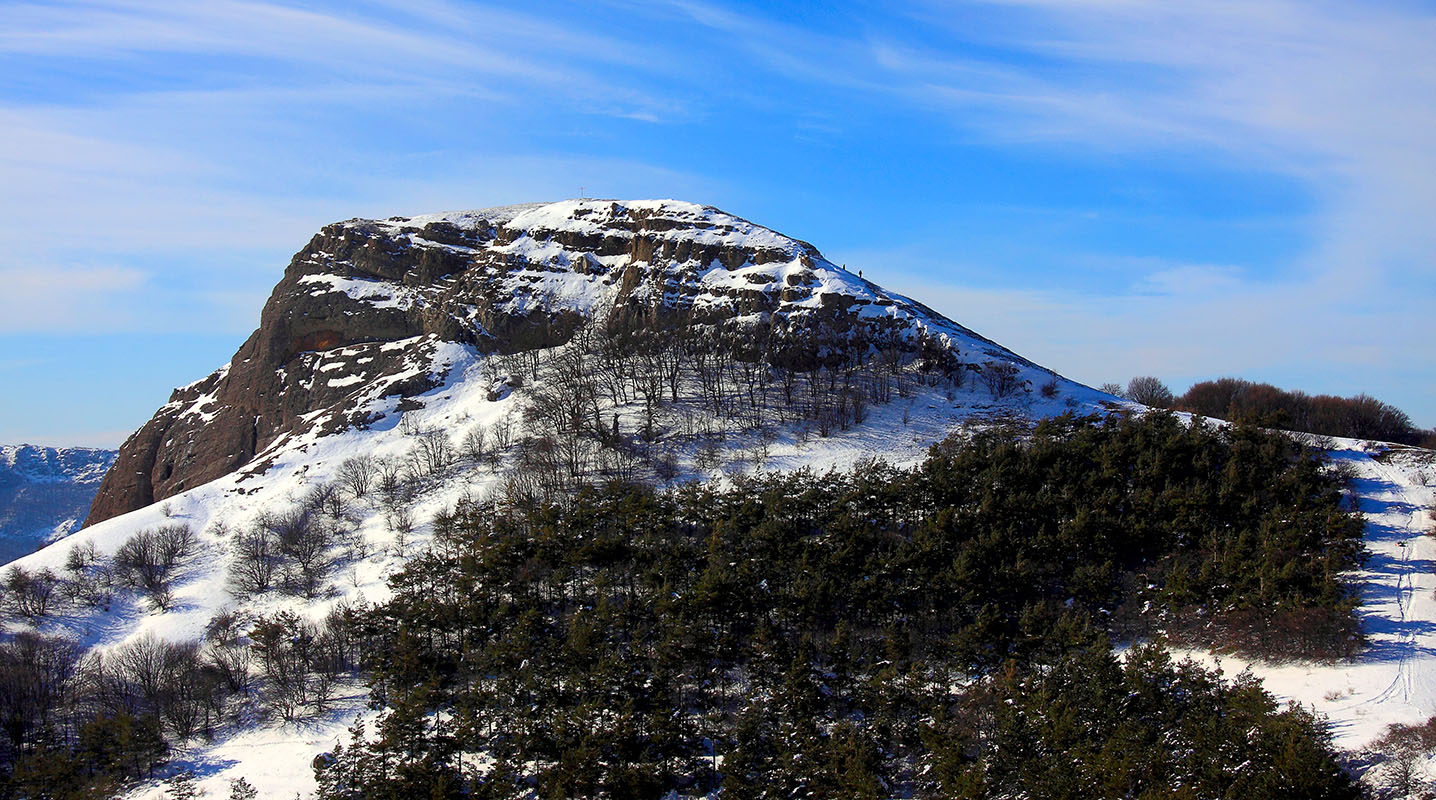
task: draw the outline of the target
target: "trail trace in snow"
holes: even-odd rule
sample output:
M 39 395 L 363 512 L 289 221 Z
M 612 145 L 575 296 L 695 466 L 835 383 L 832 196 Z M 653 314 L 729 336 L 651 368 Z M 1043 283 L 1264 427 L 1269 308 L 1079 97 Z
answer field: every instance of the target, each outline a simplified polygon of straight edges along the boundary
M 1350 491 L 1366 521 L 1365 541 L 1370 555 L 1365 567 L 1354 577 L 1360 587 L 1362 604 L 1359 610 L 1368 645 L 1355 659 L 1330 663 L 1270 664 L 1223 656 L 1220 663 L 1228 674 L 1248 667 L 1277 697 L 1298 702 L 1328 716 L 1336 745 L 1353 751 L 1367 747 L 1393 723 L 1418 724 L 1436 714 L 1436 537 L 1431 536 L 1436 496 L 1436 452 L 1339 438 L 1330 453 L 1335 465 L 1347 464 L 1354 474 Z

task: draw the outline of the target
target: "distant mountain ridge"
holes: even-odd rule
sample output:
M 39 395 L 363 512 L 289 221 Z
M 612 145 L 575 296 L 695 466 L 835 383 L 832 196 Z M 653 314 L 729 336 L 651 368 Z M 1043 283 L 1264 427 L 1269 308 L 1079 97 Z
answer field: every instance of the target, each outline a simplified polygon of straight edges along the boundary
M 86 519 L 89 507 L 107 470 L 114 462 L 117 451 L 94 448 L 55 448 L 24 444 L 20 445 L 0 445 L 0 563 L 7 562 L 79 529 Z

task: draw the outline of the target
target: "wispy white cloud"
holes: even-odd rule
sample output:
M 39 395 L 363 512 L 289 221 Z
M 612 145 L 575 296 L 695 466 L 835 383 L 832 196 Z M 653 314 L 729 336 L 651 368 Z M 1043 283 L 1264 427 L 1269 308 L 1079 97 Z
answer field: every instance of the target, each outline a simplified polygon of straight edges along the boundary
M 239 88 L 276 80 L 279 86 L 325 78 L 342 83 L 456 92 L 484 83 L 542 87 L 547 94 L 592 113 L 664 115 L 682 107 L 677 97 L 653 94 L 631 81 L 609 79 L 614 69 L 651 69 L 663 60 L 656 45 L 589 33 L 530 15 L 488 5 L 430 2 L 419 4 L 349 4 L 334 12 L 257 0 L 216 0 L 200 3 L 107 0 L 91 3 L 81 13 L 64 4 L 19 3 L 8 6 L 6 26 L 0 32 L 0 54 L 90 60 L 130 60 L 130 67 L 142 74 L 143 59 L 165 54 L 183 54 L 211 61 L 242 58 L 255 60 L 252 77 Z
M 1352 394 L 1383 386 L 1385 399 L 1424 414 L 1422 395 L 1436 389 L 1436 377 L 1410 382 L 1411 365 L 1424 362 L 1428 341 L 1399 322 L 1420 320 L 1424 304 L 1420 299 L 1397 300 L 1379 309 L 1343 308 L 1338 318 L 1330 311 L 1339 304 L 1325 286 L 1267 285 L 1247 280 L 1224 280 L 1221 288 L 1197 283 L 1169 284 L 1163 293 L 1143 296 L 1029 288 L 964 288 L 903 274 L 890 280 L 893 285 L 1019 352 L 1084 382 L 1124 381 L 1135 374 L 1154 374 L 1171 382 L 1179 392 L 1195 380 L 1233 374 L 1285 384 L 1312 391 Z M 1436 419 L 1417 418 L 1424 425 L 1436 424 Z
M 922 0 L 896 8 L 907 22 L 875 21 L 844 33 L 816 32 L 694 0 L 680 0 L 694 20 L 721 30 L 742 31 L 753 50 L 803 53 L 798 63 L 774 56 L 769 63 L 795 81 L 821 81 L 941 115 L 955 132 L 1000 147 L 1029 147 L 1071 157 L 1157 156 L 1191 168 L 1283 175 L 1297 180 L 1316 200 L 1304 226 L 1306 247 L 1283 264 L 1153 265 L 1127 286 L 1035 290 L 991 280 L 978 289 L 932 278 L 933 266 L 902 278 L 913 293 L 1025 353 L 1096 382 L 1146 372 L 1183 379 L 1239 371 L 1269 376 L 1306 374 L 1332 392 L 1390 385 L 1393 398 L 1427 410 L 1436 380 L 1412 380 L 1411 371 L 1433 371 L 1428 343 L 1436 338 L 1436 283 L 1436 150 L 1430 134 L 1436 127 L 1436 15 L 1428 5 L 1396 2 L 1352 3 L 1282 0 Z M 1037 260 L 1081 268 L 1103 259 L 1129 262 L 1158 255 L 1130 250 L 1049 252 Z M 939 265 L 955 243 L 921 244 Z M 898 261 L 912 261 L 913 252 L 894 252 Z
M 933 0 L 894 7 L 909 20 L 906 25 L 868 25 L 844 35 L 820 33 L 696 0 L 678 0 L 672 4 L 713 29 L 742 34 L 750 50 L 795 80 L 826 82 L 947 114 L 954 128 L 998 143 L 1038 145 L 1103 153 L 1156 153 L 1296 176 L 1321 198 L 1325 213 L 1314 225 L 1310 269 L 1358 270 L 1378 277 L 1382 269 L 1436 271 L 1436 227 L 1428 223 L 1436 214 L 1436 151 L 1429 134 L 1436 129 L 1436 13 L 1410 4 L 1224 0 Z M 915 30 L 943 32 L 938 38 L 912 35 Z
M 984 121 L 986 132 L 997 137 L 1022 137 L 1113 150 L 1143 149 L 1179 153 L 1195 145 L 1214 149 L 1250 168 L 1282 171 L 1302 178 L 1322 199 L 1325 213 L 1313 231 L 1317 246 L 1309 259 L 1312 269 L 1352 271 L 1379 277 L 1385 269 L 1436 272 L 1436 228 L 1425 222 L 1436 216 L 1436 153 L 1428 133 L 1436 127 L 1436 14 L 1407 4 L 1197 0 L 1170 0 L 1159 3 L 1094 0 L 991 0 L 992 4 L 1033 12 L 1025 26 L 1003 32 L 997 44 L 1036 57 L 1018 79 L 992 80 L 964 76 L 968 65 L 929 53 L 927 61 L 888 62 L 888 66 L 914 84 L 928 84 L 937 102 L 947 102 L 958 115 L 996 107 L 1008 112 Z M 971 3 L 934 3 L 922 13 L 932 24 L 951 24 L 954 9 Z M 953 29 L 954 34 L 981 39 L 983 32 Z
M 39 264 L 28 267 L 0 269 L 0 332 L 37 331 L 70 332 L 84 330 L 101 330 L 116 326 L 125 327 L 127 315 L 140 310 L 132 306 L 127 309 L 111 302 L 112 296 L 134 292 L 146 282 L 148 276 L 136 270 L 107 266 L 84 268 L 60 268 Z
M 1145 275 L 1134 288 L 1136 292 L 1167 296 L 1181 295 L 1194 296 L 1208 296 L 1218 293 L 1228 293 L 1245 290 L 1241 268 L 1221 265 L 1194 264 L 1190 265 L 1176 265 L 1160 268 Z
M 658 123 L 686 113 L 682 97 L 627 73 L 672 72 L 655 53 L 656 44 L 567 25 L 562 19 L 472 3 L 360 3 L 330 10 L 278 2 L 101 0 L 79 6 L 33 2 L 8 4 L 0 31 L 0 56 L 13 65 L 100 78 L 45 94 L 5 91 L 0 101 L 0 271 L 21 271 L 38 262 L 84 267 L 110 253 L 154 272 L 151 315 L 130 314 L 130 287 L 101 287 L 77 294 L 28 289 L 26 313 L 10 314 L 2 330 L 61 330 L 83 305 L 86 328 L 141 329 L 252 325 L 255 306 L 241 315 L 230 307 L 232 297 L 263 298 L 293 251 L 323 223 L 364 213 L 383 215 L 578 193 L 579 185 L 619 194 L 644 186 L 650 194 L 667 194 L 695 184 L 678 173 L 620 157 L 535 156 L 517 128 L 526 120 L 591 115 Z
M 1426 398 L 1436 391 L 1436 375 L 1418 367 L 1429 362 L 1429 295 L 1417 291 L 1367 304 L 1348 282 L 1323 276 L 1316 279 L 1274 279 L 1225 265 L 1171 263 L 1158 259 L 1138 259 L 1121 267 L 1134 278 L 1124 287 L 1104 289 L 1046 285 L 963 285 L 940 277 L 946 252 L 916 247 L 844 253 L 850 268 L 864 268 L 870 278 L 923 301 L 934 309 L 1043 364 L 1091 385 L 1147 374 L 1158 375 L 1179 391 L 1197 380 L 1232 374 L 1310 391 L 1343 394 L 1371 392 L 1412 411 L 1419 425 L 1436 425 Z

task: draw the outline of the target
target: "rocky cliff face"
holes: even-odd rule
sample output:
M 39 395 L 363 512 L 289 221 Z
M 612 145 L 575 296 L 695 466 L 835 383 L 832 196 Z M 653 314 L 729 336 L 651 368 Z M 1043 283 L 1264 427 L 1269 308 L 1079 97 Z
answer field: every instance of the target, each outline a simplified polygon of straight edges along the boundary
M 260 325 L 224 368 L 180 390 L 123 445 L 90 510 L 90 523 L 122 514 L 245 467 L 286 435 L 367 425 L 366 399 L 416 396 L 442 381 L 443 366 L 430 357 L 441 342 L 459 342 L 481 351 L 510 353 L 562 344 L 585 322 L 596 318 L 611 328 L 684 327 L 744 348 L 744 331 L 758 325 L 777 333 L 765 341 L 790 343 L 788 360 L 817 363 L 853 350 L 882 347 L 945 353 L 973 368 L 990 359 L 1032 368 L 1036 366 L 904 297 L 892 295 L 828 262 L 813 246 L 711 208 L 682 202 L 582 200 L 383 220 L 352 220 L 326 226 L 295 256 L 262 311 Z
M 0 446 L 0 563 L 6 563 L 43 545 L 79 529 L 83 522 L 103 476 L 115 459 L 115 451 L 89 448 L 52 448 L 29 445 Z

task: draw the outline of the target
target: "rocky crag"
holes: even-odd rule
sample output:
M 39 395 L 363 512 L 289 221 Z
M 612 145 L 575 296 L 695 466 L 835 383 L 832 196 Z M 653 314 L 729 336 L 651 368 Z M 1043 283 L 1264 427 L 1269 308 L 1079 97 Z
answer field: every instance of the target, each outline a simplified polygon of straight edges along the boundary
M 826 260 L 815 247 L 713 208 L 675 201 L 581 200 L 382 220 L 353 220 L 327 225 L 295 256 L 262 311 L 260 325 L 225 367 L 175 392 L 154 417 L 124 443 L 89 512 L 90 524 L 134 510 L 243 468 L 258 469 L 265 451 L 290 436 L 366 426 L 376 397 L 412 398 L 440 384 L 445 370 L 432 354 L 444 342 L 460 343 L 483 353 L 533 352 L 564 343 L 590 320 L 601 320 L 608 331 L 695 331 L 737 358 L 803 369 L 883 353 L 920 361 L 922 370 L 961 371 L 1006 382 L 1001 392 L 1031 393 L 1054 375 L 922 306 L 861 279 Z

